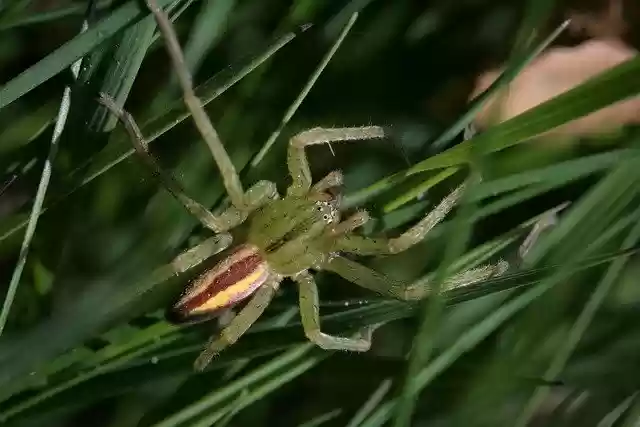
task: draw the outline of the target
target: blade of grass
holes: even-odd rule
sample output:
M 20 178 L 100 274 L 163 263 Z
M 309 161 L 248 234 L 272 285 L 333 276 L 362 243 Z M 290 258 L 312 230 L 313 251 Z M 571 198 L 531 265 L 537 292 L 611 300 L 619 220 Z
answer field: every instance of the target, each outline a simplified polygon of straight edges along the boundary
M 340 416 L 342 412 L 342 410 L 338 408 L 321 415 L 299 425 L 299 427 L 316 427 L 324 424 Z
M 522 47 L 524 55 L 516 52 L 513 58 L 509 63 L 505 70 L 488 88 L 475 98 L 471 102 L 466 112 L 459 117 L 454 124 L 450 127 L 431 144 L 434 149 L 441 149 L 470 124 L 476 115 L 488 100 L 495 95 L 496 91 L 507 86 L 514 78 L 546 49 L 569 25 L 569 21 L 565 21 L 550 35 L 533 49 L 529 52 L 524 51 L 524 47 Z M 527 45 L 526 49 L 531 49 Z
M 582 231 L 586 234 L 580 234 L 580 238 L 588 241 L 589 232 L 595 233 L 605 225 L 599 217 L 605 213 L 614 213 L 614 204 L 616 200 L 622 197 L 626 200 L 631 200 L 636 192 L 634 186 L 639 181 L 640 177 L 634 177 L 634 173 L 637 169 L 637 161 L 632 160 L 625 162 L 607 175 L 590 193 L 581 200 L 578 206 L 571 209 L 564 221 L 557 225 L 549 235 L 531 250 L 525 262 L 532 265 L 539 261 L 556 246 L 560 245 L 571 237 L 575 236 L 576 232 Z M 576 248 L 567 248 L 571 250 L 578 249 L 584 242 L 578 243 Z M 619 211 L 624 206 L 618 206 Z M 581 227 L 586 224 L 590 226 Z
M 580 340 L 591 323 L 597 311 L 615 284 L 629 258 L 623 257 L 612 262 L 600 283 L 598 284 L 561 345 L 544 375 L 545 381 L 554 381 L 564 368 L 575 350 Z M 546 399 L 550 390 L 548 386 L 540 386 L 534 392 L 515 423 L 515 427 L 526 427 L 542 402 Z M 632 248 L 640 238 L 640 221 L 631 230 L 621 246 L 621 250 L 626 250 Z M 640 210 L 636 210 L 636 215 L 640 215 Z
M 346 427 L 359 427 L 381 402 L 390 390 L 392 385 L 392 379 L 384 379 L 372 394 L 349 422 Z
M 136 77 L 153 39 L 156 28 L 156 23 L 152 16 L 147 16 L 135 25 L 124 32 L 118 41 L 115 52 L 109 51 L 109 66 L 99 92 L 110 94 L 119 105 L 123 105 L 128 97 Z M 92 100 L 91 104 L 94 111 L 87 127 L 103 132 L 111 130 L 116 126 L 117 118 L 109 113 L 97 103 Z
M 337 39 L 331 48 L 323 58 L 320 63 L 294 101 L 289 107 L 278 126 L 270 136 L 258 153 L 251 161 L 250 166 L 252 168 L 256 167 L 262 160 L 271 148 L 282 131 L 298 109 L 326 67 L 329 62 L 335 54 L 355 23 L 358 17 L 358 13 L 354 12 Z
M 53 161 L 58 151 L 58 143 L 61 135 L 65 127 L 71 103 L 71 87 L 67 86 L 64 90 L 51 139 L 49 149 L 42 172 L 37 191 L 20 251 L 16 265 L 13 272 L 0 314 L 0 336 L 2 335 L 8 319 L 9 313 L 15 297 L 24 267 L 26 263 L 28 252 L 37 224 L 40 212 L 42 208 L 49 183 L 51 177 Z M 70 67 L 74 78 L 77 78 L 80 70 L 82 59 L 79 59 Z M 88 28 L 88 22 L 84 21 L 81 29 L 81 33 L 85 33 Z M 94 5 L 92 0 L 87 7 L 87 14 L 90 14 Z
M 411 385 L 415 377 L 423 366 L 427 363 L 433 351 L 438 333 L 438 325 L 442 318 L 446 305 L 441 290 L 442 285 L 446 279 L 450 267 L 458 257 L 462 255 L 469 241 L 472 228 L 471 216 L 476 208 L 474 204 L 468 202 L 469 192 L 480 183 L 484 165 L 475 148 L 472 153 L 473 157 L 471 177 L 466 180 L 466 186 L 460 198 L 458 212 L 451 221 L 453 225 L 447 239 L 444 257 L 435 273 L 432 288 L 433 296 L 422 303 L 421 318 L 418 328 L 413 340 L 413 344 L 410 354 L 409 363 L 396 409 L 395 419 L 393 423 L 394 427 L 410 427 L 418 395 L 411 392 Z
M 242 403 L 242 408 L 246 407 L 258 401 L 266 396 L 304 373 L 318 364 L 329 356 L 328 352 L 315 351 L 314 353 L 303 358 L 300 362 L 288 366 L 287 369 L 255 388 L 246 398 Z M 226 411 L 224 409 L 208 415 L 201 420 L 194 424 L 194 427 L 208 427 L 213 423 L 220 419 Z
M 618 424 L 621 427 L 637 427 L 640 423 L 640 398 L 639 400 L 636 395 L 632 402 L 632 403 L 624 415 L 622 423 Z
M 578 179 L 586 177 L 616 165 L 623 161 L 640 155 L 640 149 L 620 149 L 569 160 L 541 168 L 531 170 L 490 181 L 482 182 L 471 195 L 471 200 L 478 201 L 490 197 L 536 184 L 551 182 L 566 184 Z M 631 145 L 636 144 L 635 140 Z
M 444 170 L 415 187 L 401 196 L 388 203 L 383 206 L 383 212 L 388 213 L 393 211 L 399 208 L 413 200 L 416 199 L 425 193 L 431 188 L 458 172 L 459 168 L 453 167 Z
M 640 82 L 635 78 L 640 71 L 640 58 L 634 57 L 590 79 L 581 85 L 543 103 L 472 138 L 441 154 L 420 162 L 405 172 L 407 176 L 423 171 L 466 163 L 472 145 L 479 145 L 483 154 L 490 154 L 511 147 L 566 123 L 633 96 L 640 92 Z
M 491 154 L 524 142 L 539 134 L 549 131 L 559 126 L 640 93 L 640 82 L 636 77 L 640 71 L 640 57 L 635 57 L 606 71 L 577 87 L 539 105 L 513 118 L 503 122 L 472 138 L 442 153 L 423 160 L 407 170 L 386 177 L 368 187 L 350 195 L 344 202 L 349 204 L 362 203 L 401 182 L 407 177 L 425 171 L 464 165 L 468 160 L 471 146 L 475 145 L 479 146 L 483 154 Z
M 217 390 L 213 391 L 207 395 L 176 413 L 155 424 L 153 427 L 169 427 L 186 422 L 208 411 L 217 404 L 221 403 L 262 380 L 266 379 L 275 374 L 282 369 L 286 369 L 297 363 L 302 361 L 308 358 L 308 354 L 313 348 L 312 343 L 306 343 L 298 346 L 267 362 L 255 369 L 251 372 Z M 210 425 L 218 420 L 222 416 L 219 412 L 207 418 Z M 247 396 L 245 402 L 249 401 L 251 397 Z M 256 393 L 255 389 L 252 394 Z
M 613 427 L 618 425 L 619 421 L 623 415 L 631 406 L 636 399 L 639 392 L 634 392 L 617 405 L 614 409 L 607 413 L 597 425 L 597 427 Z
M 562 24 L 548 37 L 528 52 L 524 49 L 529 47 L 522 44 L 514 49 L 514 56 L 503 73 L 483 92 L 472 100 L 467 112 L 461 116 L 430 145 L 435 149 L 441 148 L 469 125 L 477 113 L 491 96 L 502 87 L 507 85 L 529 64 L 557 38 L 566 28 L 569 22 L 567 21 Z M 408 174 L 399 173 L 385 178 L 345 199 L 345 203 L 352 205 L 361 203 L 403 180 Z M 386 211 L 396 209 L 411 199 L 413 195 L 420 194 L 418 189 L 413 189 L 384 206 Z M 521 30 L 523 34 L 527 31 L 525 22 Z M 535 3 L 530 1 L 529 6 L 535 8 Z M 455 172 L 460 167 L 454 167 L 451 173 Z
M 212 425 L 215 427 L 226 427 L 237 413 L 241 410 L 243 401 L 247 398 L 248 394 L 248 390 L 244 388 L 236 399 L 235 398 L 231 408 L 224 417 L 217 422 Z
M 33 13 L 23 16 L 3 16 L 0 20 L 0 31 L 10 29 L 53 21 L 71 16 L 83 16 L 86 10 L 86 5 L 80 3 L 76 3 L 41 12 Z M 101 10 L 107 7 L 112 3 L 111 0 L 104 0 L 97 3 L 96 8 L 97 10 Z
M 565 276 L 556 274 L 551 279 L 528 290 L 519 296 L 505 304 L 465 333 L 451 346 L 444 351 L 420 372 L 413 383 L 412 393 L 416 394 L 442 373 L 464 354 L 474 348 L 502 326 L 508 320 L 526 307 L 534 300 L 542 296 L 545 292 L 564 280 Z M 361 427 L 368 427 L 383 426 L 391 417 L 397 404 L 396 399 L 392 399 L 379 407 Z
M 139 2 L 131 0 L 113 12 L 106 18 L 81 35 L 75 37 L 4 85 L 0 90 L 0 110 L 64 70 L 76 61 L 126 26 L 140 20 L 149 13 L 142 8 Z M 166 6 L 174 0 L 158 0 L 161 7 Z
M 565 278 L 555 275 L 553 281 L 547 281 L 544 286 L 538 285 L 528 290 L 518 297 L 508 302 L 461 336 L 454 344 L 437 357 L 428 365 L 422 369 L 418 376 L 413 380 L 412 393 L 416 394 L 454 363 L 461 356 L 479 344 L 492 334 L 508 320 L 531 303 L 535 299 L 541 296 L 548 290 Z M 381 406 L 363 425 L 363 427 L 381 426 L 390 419 L 396 404 L 394 399 Z
M 215 253 L 218 238 L 212 237 L 179 255 L 170 263 L 158 268 L 133 286 L 122 288 L 117 294 L 100 288 L 94 289 L 66 312 L 42 324 L 28 334 L 17 337 L 15 341 L 1 343 L 0 352 L 0 383 L 4 385 L 0 390 L 4 390 L 7 384 L 21 375 L 25 375 L 32 371 L 44 361 L 56 355 L 62 350 L 66 350 L 68 346 L 84 340 L 88 331 L 93 332 L 104 320 L 105 313 L 110 313 L 125 309 L 159 284 L 187 271 Z M 79 326 L 74 330 L 70 330 L 69 325 Z M 46 338 L 56 335 L 56 341 Z M 32 348 L 39 348 L 39 352 L 33 352 Z M 78 325 L 77 319 L 85 319 Z M 90 312 L 91 316 L 86 315 Z
M 188 41 L 185 47 L 185 61 L 190 71 L 195 74 L 199 68 L 205 56 L 224 34 L 225 28 L 230 15 L 236 4 L 236 0 L 227 0 L 221 1 L 207 0 L 201 5 L 201 10 L 196 19 Z
M 620 149 L 608 152 L 565 161 L 545 167 L 511 175 L 491 181 L 484 181 L 478 185 L 470 196 L 470 201 L 478 201 L 510 191 L 521 189 L 520 194 L 532 194 L 529 198 L 568 184 L 574 181 L 581 179 L 615 165 L 622 160 L 639 155 L 640 150 L 634 149 Z M 435 178 L 430 178 L 387 204 L 383 208 L 385 212 L 390 212 L 402 206 L 421 193 L 422 189 L 429 188 Z M 506 207 L 515 205 L 526 198 L 517 196 L 513 194 L 487 206 L 482 207 L 477 214 L 484 216 L 498 212 Z M 456 168 L 449 168 L 440 173 L 450 171 L 456 172 Z

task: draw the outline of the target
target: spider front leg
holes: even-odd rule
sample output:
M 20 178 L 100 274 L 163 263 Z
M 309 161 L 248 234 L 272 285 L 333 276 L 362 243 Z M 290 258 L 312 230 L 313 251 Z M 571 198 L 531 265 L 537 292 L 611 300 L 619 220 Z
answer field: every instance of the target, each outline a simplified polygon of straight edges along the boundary
M 202 225 L 217 233 L 229 230 L 244 221 L 249 211 L 258 208 L 268 201 L 278 197 L 276 185 L 267 181 L 260 181 L 247 191 L 246 197 L 248 209 L 240 209 L 235 206 L 228 208 L 218 216 L 214 215 L 202 205 L 188 196 L 176 179 L 169 173 L 163 170 L 157 161 L 149 152 L 148 145 L 132 115 L 116 104 L 114 100 L 103 92 L 98 100 L 122 122 L 130 138 L 136 152 L 145 163 L 149 169 L 171 194 L 176 199 L 183 205 L 185 209 L 198 219 Z
M 280 281 L 280 279 L 274 278 L 260 287 L 246 305 L 230 322 L 220 333 L 209 341 L 204 349 L 194 363 L 194 368 L 198 371 L 202 371 L 210 362 L 214 356 L 237 341 L 260 317 L 275 295 Z
M 319 298 L 317 286 L 313 277 L 308 271 L 304 271 L 293 278 L 299 284 L 299 303 L 301 319 L 305 333 L 309 340 L 325 350 L 341 350 L 361 352 L 368 351 L 371 345 L 372 336 L 375 326 L 371 326 L 363 328 L 360 333 L 360 338 L 352 338 L 332 336 L 321 332 L 320 324 L 319 305 Z
M 183 98 L 199 131 L 209 148 L 223 178 L 224 184 L 232 204 L 238 211 L 250 211 L 255 208 L 248 199 L 249 197 L 245 194 L 238 174 L 221 141 L 206 112 L 202 103 L 195 93 L 192 82 L 192 78 L 185 61 L 183 53 L 172 25 L 167 15 L 161 7 L 159 7 L 156 0 L 146 0 L 147 6 L 156 19 L 159 29 L 165 41 L 166 47 L 183 92 Z
M 308 161 L 305 151 L 305 147 L 309 145 L 326 144 L 333 142 L 366 140 L 380 138 L 384 137 L 384 129 L 378 126 L 367 126 L 363 127 L 341 128 L 315 128 L 300 133 L 291 138 L 288 150 L 288 157 L 287 161 L 290 174 L 293 182 L 287 190 L 287 194 L 293 196 L 303 196 L 307 194 L 311 187 L 312 179 Z
M 324 192 L 333 188 L 338 187 L 343 185 L 344 178 L 343 174 L 339 171 L 332 171 L 327 175 L 312 186 L 312 191 L 319 193 Z

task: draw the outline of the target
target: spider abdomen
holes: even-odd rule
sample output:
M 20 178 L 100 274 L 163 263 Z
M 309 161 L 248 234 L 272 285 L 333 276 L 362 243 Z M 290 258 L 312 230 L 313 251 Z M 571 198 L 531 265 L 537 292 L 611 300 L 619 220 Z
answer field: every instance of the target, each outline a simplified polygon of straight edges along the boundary
M 170 315 L 171 319 L 178 322 L 195 321 L 210 317 L 221 309 L 229 307 L 247 298 L 266 282 L 270 272 L 268 264 L 255 245 L 246 244 L 240 246 L 224 259 L 212 268 L 205 271 L 189 285 L 177 303 L 171 308 Z

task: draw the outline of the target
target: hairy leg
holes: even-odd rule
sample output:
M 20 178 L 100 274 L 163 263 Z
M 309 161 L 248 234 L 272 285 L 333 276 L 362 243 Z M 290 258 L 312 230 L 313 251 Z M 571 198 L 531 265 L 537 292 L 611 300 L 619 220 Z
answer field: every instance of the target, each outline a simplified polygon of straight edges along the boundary
M 389 296 L 396 299 L 406 301 L 420 300 L 430 295 L 432 287 L 429 280 L 422 280 L 408 284 L 399 282 L 359 263 L 337 255 L 325 265 L 323 269 L 337 274 L 351 282 L 382 295 Z M 445 291 L 477 283 L 504 274 L 509 267 L 507 261 L 500 261 L 495 264 L 489 264 L 466 270 L 448 277 L 442 284 L 441 291 Z
M 373 238 L 347 233 L 342 237 L 337 239 L 335 245 L 335 250 L 341 252 L 346 252 L 361 255 L 376 255 L 393 254 L 401 252 L 422 241 L 425 237 L 436 225 L 442 221 L 453 208 L 461 196 L 464 189 L 465 184 L 462 184 L 445 197 L 442 201 L 419 222 L 398 237 L 394 238 Z M 356 222 L 357 226 L 364 224 L 368 218 L 358 218 L 362 224 Z M 346 228 L 352 227 L 347 225 Z
M 155 17 L 160 31 L 165 40 L 166 47 L 182 89 L 184 100 L 200 133 L 207 144 L 213 156 L 223 178 L 224 184 L 232 204 L 239 210 L 246 210 L 250 209 L 247 202 L 239 176 L 205 110 L 201 101 L 195 94 L 190 73 L 186 65 L 183 53 L 172 25 L 166 13 L 160 8 L 155 0 L 146 0 L 147 6 Z
M 335 256 L 324 265 L 323 269 L 331 271 L 360 286 L 383 295 L 387 295 L 400 300 L 419 300 L 429 295 L 431 291 L 430 281 L 422 279 L 410 284 L 401 283 L 359 263 L 340 256 Z M 466 270 L 449 276 L 442 285 L 441 291 L 445 291 L 466 286 L 503 275 L 511 266 L 506 261 L 501 260 L 494 264 L 488 264 Z M 554 225 L 557 221 L 557 213 L 568 205 L 564 204 L 545 213 L 534 223 L 533 227 L 518 249 L 518 258 L 521 260 L 533 246 L 544 230 Z
M 326 350 L 342 350 L 363 352 L 368 351 L 371 345 L 372 333 L 376 327 L 367 327 L 362 330 L 359 338 L 352 338 L 332 336 L 322 332 L 320 327 L 319 304 L 318 290 L 313 276 L 307 271 L 297 275 L 294 279 L 299 284 L 299 299 L 300 313 L 305 333 L 310 340 L 320 347 Z
M 266 283 L 256 291 L 254 295 L 244 308 L 232 319 L 228 326 L 223 329 L 220 334 L 211 339 L 194 363 L 194 368 L 198 371 L 202 371 L 209 364 L 213 357 L 229 346 L 235 343 L 258 319 L 262 314 L 276 293 L 278 282 L 274 280 Z
M 207 259 L 221 252 L 230 246 L 232 242 L 232 238 L 229 233 L 223 232 L 209 238 L 197 245 L 178 255 L 171 263 L 174 274 L 182 273 L 195 266 Z
M 332 188 L 342 186 L 344 178 L 342 172 L 338 171 L 333 171 L 313 185 L 312 191 L 319 192 L 323 192 Z
M 201 224 L 215 232 L 221 232 L 231 229 L 246 219 L 249 211 L 258 208 L 268 201 L 278 197 L 275 184 L 267 181 L 260 181 L 248 190 L 246 197 L 248 209 L 241 210 L 233 206 L 218 216 L 214 215 L 206 208 L 198 202 L 189 197 L 174 176 L 163 169 L 149 151 L 148 145 L 135 120 L 127 111 L 117 105 L 114 100 L 105 94 L 101 94 L 99 101 L 122 122 L 130 137 L 133 146 L 139 156 L 145 163 L 149 169 L 164 186 L 185 208 L 189 212 L 199 220 Z
M 333 142 L 363 140 L 380 138 L 384 137 L 384 132 L 382 128 L 378 126 L 366 126 L 364 127 L 340 128 L 315 128 L 300 133 L 296 135 L 290 140 L 287 160 L 290 174 L 293 181 L 287 192 L 290 195 L 303 196 L 311 189 L 312 179 L 308 161 L 305 151 L 305 147 L 309 145 L 326 144 Z

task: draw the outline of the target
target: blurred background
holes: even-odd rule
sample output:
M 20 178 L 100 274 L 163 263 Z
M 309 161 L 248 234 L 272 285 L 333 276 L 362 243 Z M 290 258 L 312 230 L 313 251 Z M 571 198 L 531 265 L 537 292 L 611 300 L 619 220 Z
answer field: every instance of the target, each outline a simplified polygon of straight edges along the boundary
M 428 306 L 386 300 L 328 273 L 318 272 L 323 319 L 328 331 L 345 334 L 371 322 L 387 323 L 376 332 L 372 350 L 365 354 L 323 352 L 306 343 L 298 321 L 296 288 L 287 281 L 261 321 L 236 345 L 216 359 L 207 372 L 195 376 L 191 365 L 206 339 L 219 328 L 216 321 L 181 328 L 164 322 L 163 311 L 207 261 L 180 275 L 170 268 L 173 258 L 211 236 L 172 199 L 134 154 L 123 130 L 95 101 L 100 90 L 113 95 L 136 117 L 162 165 L 173 172 L 191 196 L 212 209 L 225 199 L 217 169 L 184 109 L 166 52 L 142 1 L 5 0 L 0 2 L 0 293 L 17 283 L 0 342 L 0 424 L 23 426 L 359 426 L 392 425 L 402 401 L 418 397 L 414 409 L 403 412 L 413 426 L 637 425 L 639 417 L 638 258 L 619 254 L 637 244 L 638 193 L 637 142 L 638 102 L 628 102 L 591 121 L 533 137 L 542 130 L 524 127 L 481 140 L 495 145 L 528 141 L 482 159 L 482 177 L 489 185 L 453 227 L 445 225 L 406 254 L 362 261 L 397 281 L 410 282 L 436 270 L 449 252 L 457 262 L 512 260 L 529 228 L 521 224 L 563 202 L 572 202 L 570 225 L 554 234 L 535 267 L 561 262 L 574 269 L 555 280 L 564 285 L 535 298 L 522 289 L 493 293 L 496 282 Z M 470 103 L 521 50 L 531 50 L 569 18 L 571 23 L 514 82 L 503 111 L 485 110 L 472 122 L 478 134 L 630 58 L 630 66 L 593 89 L 555 105 L 568 117 L 590 102 L 603 106 L 638 93 L 639 6 L 633 1 L 407 1 L 353 0 L 344 2 L 213 0 L 166 0 L 200 96 L 247 187 L 261 178 L 275 181 L 282 193 L 286 187 L 286 141 L 306 128 L 381 124 L 389 130 L 388 139 L 309 148 L 315 178 L 337 168 L 345 173 L 346 210 L 365 206 L 375 218 L 365 233 L 396 236 L 463 179 L 468 171 L 431 166 L 405 179 L 388 179 L 430 158 L 439 159 L 463 141 L 462 127 L 445 139 L 440 137 L 468 111 Z M 15 269 L 46 158 L 54 163 L 42 210 L 19 280 Z M 359 17 L 291 119 L 282 120 L 356 11 Z M 51 149 L 53 130 L 65 86 L 72 85 L 71 108 L 56 149 Z M 578 252 L 594 241 L 599 245 L 590 255 L 617 254 L 587 270 L 577 270 Z M 448 250 L 456 232 L 462 233 L 473 260 Z M 420 345 L 433 350 L 421 366 L 408 355 Z M 525 123 L 550 123 L 565 120 L 542 112 Z M 428 344 L 416 338 L 424 323 L 431 327 Z M 84 54 L 77 80 L 68 67 Z M 255 157 L 268 140 L 274 143 L 258 163 Z M 406 380 L 407 367 L 415 363 L 420 375 Z M 519 186 L 524 190 L 508 203 L 505 193 Z M 552 280 L 537 270 L 534 283 L 549 284 Z M 517 276 L 503 288 L 523 283 Z M 78 35 L 86 18 L 88 32 Z M 530 171 L 531 182 L 518 185 Z

